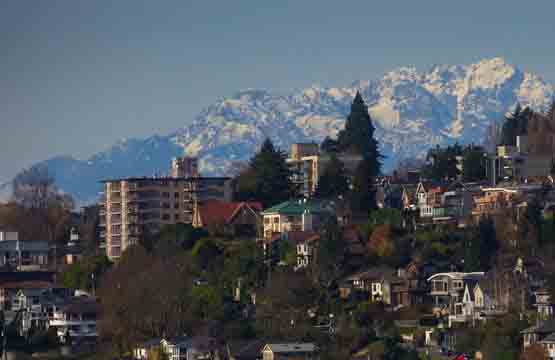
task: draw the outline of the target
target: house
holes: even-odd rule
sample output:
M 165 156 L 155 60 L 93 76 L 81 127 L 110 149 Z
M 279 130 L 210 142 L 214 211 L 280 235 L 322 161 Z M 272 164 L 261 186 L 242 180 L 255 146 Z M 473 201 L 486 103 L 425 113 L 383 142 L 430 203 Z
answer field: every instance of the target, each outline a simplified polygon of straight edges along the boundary
M 472 217 L 479 218 L 486 215 L 497 215 L 504 209 L 508 209 L 515 205 L 519 194 L 517 190 L 498 187 L 494 188 L 489 187 L 487 188 L 482 188 L 480 191 L 473 194 L 473 202 Z
M 255 237 L 257 234 L 258 227 L 261 222 L 261 218 L 262 204 L 258 202 L 227 202 L 216 200 L 209 200 L 198 205 L 198 211 L 195 212 L 193 220 L 193 226 L 207 228 L 220 226 L 224 232 L 236 235 L 250 236 Z
M 312 231 L 291 231 L 293 232 L 284 233 L 284 239 L 291 242 L 295 244 L 296 248 L 297 258 L 297 269 L 308 267 L 312 263 L 312 259 L 314 255 L 317 245 L 320 239 L 319 233 Z
M 467 322 L 484 321 L 488 315 L 494 315 L 498 313 L 495 301 L 489 293 L 487 283 L 484 279 L 468 278 L 464 280 L 464 290 L 462 299 L 457 298 L 453 304 L 452 310 L 449 314 L 448 320 L 450 328 L 453 322 L 463 323 Z
M 161 340 L 160 338 L 156 338 L 141 343 L 136 346 L 133 350 L 133 358 L 137 360 L 148 360 L 149 356 L 153 350 L 158 349 L 160 349 Z
M 189 337 L 185 336 L 181 336 L 179 337 L 170 338 L 166 339 L 162 339 L 160 344 L 162 348 L 168 357 L 169 360 L 187 360 L 187 350 L 189 343 Z
M 416 201 L 415 205 L 418 209 L 421 218 L 441 217 L 445 215 L 442 205 L 442 194 L 446 191 L 445 187 L 440 185 L 429 182 L 419 182 L 415 192 Z
M 256 340 L 240 341 L 234 341 L 226 345 L 226 350 L 228 360 L 258 360 L 262 358 L 262 350 L 266 344 L 265 340 L 255 339 Z
M 22 270 L 38 270 L 47 268 L 50 250 L 48 241 L 24 241 L 17 239 L 19 240 L 8 240 L 0 241 L 0 266 L 10 266 Z
M 201 336 L 191 337 L 182 336 L 174 338 L 162 339 L 160 342 L 161 347 L 168 356 L 169 360 L 209 360 L 217 358 L 219 355 L 219 347 L 215 339 L 211 337 Z
M 265 345 L 261 352 L 263 360 L 293 359 L 298 360 L 314 360 L 319 359 L 318 348 L 314 343 L 272 343 Z
M 524 330 L 520 332 L 523 336 L 523 348 L 525 349 L 530 346 L 534 344 L 539 343 L 546 338 L 555 334 L 555 320 L 548 320 L 546 321 L 540 321 L 535 325 Z
M 406 307 L 424 303 L 425 297 L 427 293 L 426 282 L 422 280 L 421 276 L 414 264 L 410 263 L 406 268 L 401 268 L 397 270 L 395 277 L 393 277 L 391 284 L 391 305 L 396 308 Z
M 97 320 L 100 310 L 100 306 L 96 299 L 92 298 L 74 298 L 58 307 L 54 310 L 53 315 L 49 322 L 49 326 L 56 328 L 57 334 L 61 342 L 65 344 L 69 340 L 79 342 L 95 342 L 98 336 L 97 329 Z
M 387 305 L 392 305 L 391 290 L 391 286 L 395 277 L 395 270 L 387 267 L 377 267 L 372 269 L 349 276 L 342 282 L 340 291 L 344 297 L 349 296 L 350 292 L 348 289 L 365 292 L 369 294 L 369 298 L 371 302 L 381 302 Z
M 20 290 L 25 289 L 48 289 L 53 287 L 55 273 L 46 271 L 14 271 L 10 272 L 0 272 L 0 310 L 9 310 L 12 308 L 12 304 Z
M 18 309 L 14 311 L 20 311 L 21 318 L 19 332 L 21 336 L 27 336 L 30 330 L 46 330 L 49 326 L 49 322 L 57 308 L 64 306 L 71 297 L 71 290 L 64 288 L 49 288 L 47 289 L 25 289 L 19 291 L 17 297 L 12 306 Z
M 296 200 L 290 200 L 279 204 L 267 209 L 262 212 L 263 220 L 264 238 L 268 239 L 278 233 L 282 233 L 292 231 L 317 231 L 324 222 L 326 218 L 330 216 L 333 212 L 332 206 L 327 202 L 318 200 L 306 199 L 300 199 Z
M 427 281 L 431 284 L 430 291 L 430 295 L 433 299 L 434 311 L 446 315 L 453 315 L 453 320 L 457 320 L 464 319 L 465 322 L 468 316 L 472 314 L 472 305 L 473 299 L 465 298 L 465 294 L 470 295 L 470 290 L 474 296 L 474 287 L 477 281 L 484 278 L 484 272 L 465 273 L 455 272 L 448 273 L 438 273 L 429 277 Z
M 417 203 L 416 200 L 417 196 L 416 195 L 417 185 L 407 184 L 409 185 L 402 185 L 402 193 L 401 198 L 403 209 L 407 210 L 411 210 L 416 208 Z
M 554 333 L 547 336 L 543 339 L 538 342 L 539 344 L 543 346 L 547 354 L 547 359 L 551 360 L 555 359 L 555 333 Z
M 551 296 L 549 290 L 544 288 L 540 288 L 533 292 L 535 300 L 534 306 L 537 310 L 538 317 L 541 319 L 550 319 L 553 315 L 553 304 L 551 300 Z

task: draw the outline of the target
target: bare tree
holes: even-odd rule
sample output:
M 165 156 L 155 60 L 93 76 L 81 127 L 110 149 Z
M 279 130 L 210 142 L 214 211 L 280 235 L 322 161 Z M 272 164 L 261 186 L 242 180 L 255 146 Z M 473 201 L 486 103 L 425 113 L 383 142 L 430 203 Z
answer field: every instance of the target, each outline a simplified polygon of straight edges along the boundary
M 13 181 L 12 203 L 3 213 L 3 221 L 8 222 L 10 226 L 19 231 L 23 239 L 46 239 L 50 241 L 62 240 L 64 236 L 69 230 L 72 210 L 74 206 L 73 199 L 69 195 L 61 193 L 45 167 L 35 166 L 21 172 Z
M 38 166 L 34 166 L 18 174 L 13 181 L 13 201 L 26 208 L 33 209 L 45 209 L 57 194 L 57 190 L 53 179 L 48 172 L 47 168 Z

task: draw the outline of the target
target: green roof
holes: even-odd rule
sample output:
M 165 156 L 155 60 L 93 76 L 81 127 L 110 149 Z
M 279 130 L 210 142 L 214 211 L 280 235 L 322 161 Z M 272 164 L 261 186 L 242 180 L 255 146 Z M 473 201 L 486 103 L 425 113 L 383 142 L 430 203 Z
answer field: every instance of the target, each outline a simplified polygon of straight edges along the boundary
M 263 211 L 262 215 L 276 214 L 285 215 L 302 215 L 306 211 L 313 213 L 321 213 L 329 210 L 325 208 L 326 203 L 318 200 L 302 199 L 297 200 L 291 200 L 278 204 Z

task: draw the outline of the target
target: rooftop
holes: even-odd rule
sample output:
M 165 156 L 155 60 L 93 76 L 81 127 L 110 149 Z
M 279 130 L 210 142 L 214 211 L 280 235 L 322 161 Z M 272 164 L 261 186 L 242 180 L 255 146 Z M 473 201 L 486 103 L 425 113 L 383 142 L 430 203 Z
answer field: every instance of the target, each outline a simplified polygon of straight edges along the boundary
M 268 344 L 264 347 L 269 349 L 275 353 L 290 353 L 309 352 L 313 352 L 317 351 L 317 346 L 313 343 L 280 343 L 278 344 Z
M 297 199 L 299 200 L 290 200 L 276 205 L 263 211 L 262 214 L 265 215 L 273 214 L 290 215 L 301 215 L 306 212 L 315 213 L 321 213 L 327 211 L 326 206 L 326 202 L 317 200 Z

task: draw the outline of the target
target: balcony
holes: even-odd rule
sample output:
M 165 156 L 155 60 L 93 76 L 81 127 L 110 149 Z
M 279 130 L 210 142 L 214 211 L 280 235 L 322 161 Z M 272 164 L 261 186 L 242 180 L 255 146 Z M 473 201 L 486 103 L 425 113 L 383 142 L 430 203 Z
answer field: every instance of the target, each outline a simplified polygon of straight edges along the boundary
M 447 282 L 439 281 L 432 281 L 432 287 L 431 285 L 430 295 L 435 296 L 445 296 L 449 295 L 448 285 Z

